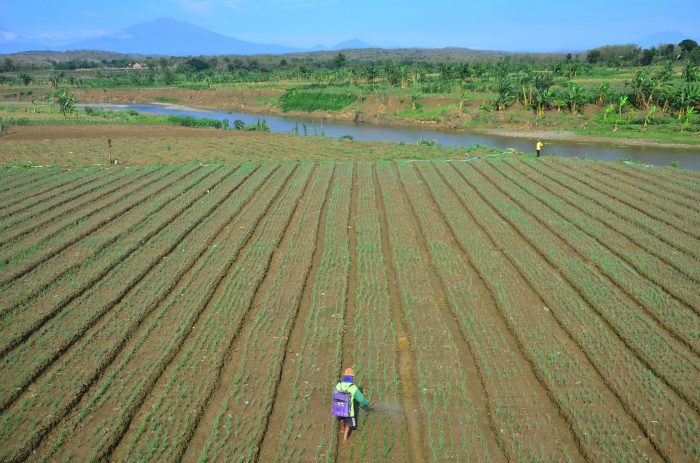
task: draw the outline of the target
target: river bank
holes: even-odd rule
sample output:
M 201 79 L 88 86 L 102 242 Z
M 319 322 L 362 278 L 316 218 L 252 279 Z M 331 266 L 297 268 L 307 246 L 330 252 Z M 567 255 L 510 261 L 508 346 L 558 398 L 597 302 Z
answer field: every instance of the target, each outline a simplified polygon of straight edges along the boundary
M 247 90 L 217 88 L 206 90 L 193 90 L 178 88 L 130 88 L 125 89 L 101 89 L 81 90 L 75 94 L 79 102 L 94 104 L 136 104 L 140 103 L 157 104 L 175 108 L 195 108 L 205 111 L 250 113 L 322 121 L 332 121 L 390 127 L 425 128 L 440 130 L 460 131 L 522 139 L 532 139 L 539 138 L 577 143 L 590 143 L 696 151 L 700 148 L 700 137 L 679 133 L 672 136 L 665 134 L 637 132 L 615 132 L 613 127 L 608 134 L 601 134 L 599 129 L 591 129 L 591 115 L 574 115 L 552 112 L 544 116 L 537 116 L 528 111 L 510 108 L 507 112 L 484 112 L 479 110 L 477 101 L 469 103 L 463 109 L 459 109 L 459 99 L 451 98 L 423 97 L 420 101 L 420 112 L 411 111 L 412 103 L 409 99 L 394 95 L 369 95 L 355 105 L 337 112 L 329 111 L 283 111 L 275 102 L 285 91 L 281 89 L 267 89 Z

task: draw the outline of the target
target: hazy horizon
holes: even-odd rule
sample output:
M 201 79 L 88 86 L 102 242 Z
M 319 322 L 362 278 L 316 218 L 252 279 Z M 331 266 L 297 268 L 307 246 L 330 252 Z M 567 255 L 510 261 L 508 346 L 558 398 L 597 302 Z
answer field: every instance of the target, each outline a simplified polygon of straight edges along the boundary
M 311 48 L 320 44 L 328 46 L 356 38 L 377 47 L 411 47 L 430 48 L 459 47 L 496 50 L 544 52 L 588 49 L 605 44 L 638 43 L 647 38 L 671 33 L 697 39 L 700 35 L 700 0 L 621 0 L 614 2 L 598 0 L 566 3 L 553 0 L 507 0 L 495 6 L 489 2 L 467 2 L 456 0 L 435 0 L 427 4 L 398 4 L 394 2 L 357 0 L 351 3 L 338 0 L 163 0 L 145 3 L 132 0 L 122 0 L 118 4 L 72 0 L 47 4 L 38 0 L 0 0 L 0 41 L 7 43 L 20 40 L 45 44 L 64 45 L 87 39 L 111 36 L 131 26 L 161 17 L 168 17 L 188 22 L 226 36 L 247 41 L 296 48 Z

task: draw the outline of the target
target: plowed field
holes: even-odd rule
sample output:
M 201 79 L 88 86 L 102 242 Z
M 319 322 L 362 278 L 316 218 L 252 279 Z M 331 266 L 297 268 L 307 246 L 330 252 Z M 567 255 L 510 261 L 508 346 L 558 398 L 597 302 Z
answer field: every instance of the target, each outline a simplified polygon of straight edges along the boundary
M 698 461 L 700 457 L 700 177 L 689 172 L 570 160 L 509 158 L 468 162 L 340 162 L 180 166 L 1 169 L 0 184 L 0 460 L 7 461 L 547 461 Z M 330 389 L 346 366 L 357 370 L 356 382 L 375 406 L 360 413 L 359 428 L 345 445 L 330 412 Z

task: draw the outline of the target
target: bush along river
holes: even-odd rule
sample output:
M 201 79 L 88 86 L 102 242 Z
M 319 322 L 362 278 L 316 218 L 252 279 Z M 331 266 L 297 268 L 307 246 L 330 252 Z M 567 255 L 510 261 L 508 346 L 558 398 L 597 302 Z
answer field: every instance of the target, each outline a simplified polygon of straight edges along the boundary
M 513 148 L 518 151 L 528 153 L 534 152 L 536 140 L 499 135 L 479 134 L 456 130 L 442 130 L 408 127 L 380 126 L 338 121 L 324 121 L 301 118 L 260 114 L 203 110 L 176 106 L 152 104 L 96 105 L 81 105 L 108 110 L 133 110 L 149 114 L 191 116 L 197 118 L 210 118 L 220 120 L 228 120 L 231 128 L 236 120 L 242 121 L 247 125 L 255 125 L 264 120 L 271 132 L 282 132 L 310 136 L 351 137 L 356 140 L 369 141 L 382 141 L 412 143 L 434 143 L 446 146 L 473 146 L 478 144 L 502 149 Z M 661 166 L 673 165 L 685 169 L 700 170 L 700 147 L 696 150 L 640 145 L 625 146 L 621 143 L 584 143 L 576 141 L 550 140 L 543 138 L 544 148 L 541 154 L 602 160 L 628 160 L 636 163 Z

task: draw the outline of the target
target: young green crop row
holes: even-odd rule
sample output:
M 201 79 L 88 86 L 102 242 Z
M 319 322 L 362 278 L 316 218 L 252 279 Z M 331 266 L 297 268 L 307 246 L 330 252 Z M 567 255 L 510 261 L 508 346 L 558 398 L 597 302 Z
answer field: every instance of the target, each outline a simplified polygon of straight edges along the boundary
M 467 348 L 461 334 L 453 328 L 452 315 L 445 311 L 446 300 L 443 289 L 433 274 L 429 253 L 413 217 L 412 207 L 392 165 L 388 163 L 378 163 L 377 170 L 386 217 L 391 254 L 401 296 L 400 302 L 409 341 L 412 347 L 414 380 L 413 384 L 404 386 L 415 388 L 416 403 L 404 413 L 419 413 L 421 425 L 420 433 L 426 445 L 425 456 L 433 461 L 448 459 L 482 461 L 501 460 L 502 454 L 488 421 L 483 389 L 474 376 L 474 369 L 463 363 L 468 357 Z M 412 189 L 414 184 L 406 187 Z
M 641 201 L 630 198 L 626 188 L 618 184 L 613 188 L 602 184 L 599 179 L 586 174 L 584 169 L 575 170 L 563 163 L 544 162 L 544 165 L 550 170 L 570 177 L 578 184 L 583 184 L 588 188 L 589 192 L 587 197 L 607 203 L 622 215 L 625 211 L 624 217 L 651 231 L 671 245 L 695 259 L 700 258 L 700 239 L 696 236 L 699 232 L 691 225 L 678 218 L 659 209 L 648 205 Z M 622 204 L 626 207 L 618 207 Z
M 0 293 L 3 297 L 3 313 L 0 319 L 0 331 L 2 338 L 0 345 L 0 352 L 4 353 L 25 339 L 56 313 L 97 282 L 126 257 L 138 249 L 145 236 L 138 233 L 122 236 L 123 240 L 116 240 L 122 233 L 130 231 L 131 219 L 137 220 L 143 227 L 143 216 L 127 214 L 122 220 L 107 221 L 107 226 L 102 232 L 112 231 L 118 234 L 106 243 L 101 242 L 102 234 L 96 233 L 79 240 L 66 251 L 43 263 L 22 278 L 14 280 L 0 289 Z M 161 221 L 163 227 L 172 216 Z M 63 238 L 71 241 L 71 233 Z M 107 247 L 99 248 L 106 244 L 113 244 L 111 248 Z M 155 201 L 159 206 L 164 204 Z M 104 213 L 116 212 L 108 210 Z M 134 243 L 133 238 L 139 239 Z
M 652 187 L 653 192 L 662 187 L 677 196 L 692 198 L 700 201 L 700 176 L 694 176 L 691 171 L 685 171 L 681 173 L 672 171 L 667 169 L 659 169 L 631 163 L 624 164 L 610 163 L 605 166 L 610 170 L 628 176 L 636 184 L 643 183 Z
M 67 277 L 71 277 L 71 288 L 58 291 L 62 300 L 70 299 L 72 290 L 76 290 L 81 280 L 76 274 L 85 269 L 88 264 L 95 264 L 99 257 L 106 253 L 110 253 L 110 248 L 116 246 L 127 255 L 136 248 L 125 247 L 124 243 L 132 236 L 137 236 L 140 240 L 144 240 L 150 223 L 154 223 L 163 209 L 169 208 L 173 203 L 184 205 L 178 212 L 183 210 L 187 199 L 195 200 L 198 192 L 201 196 L 202 190 L 191 191 L 198 185 L 206 190 L 211 184 L 203 184 L 204 180 L 215 172 L 217 168 L 200 169 L 188 167 L 180 169 L 156 184 L 157 188 L 139 202 L 133 202 L 118 220 L 111 220 L 112 212 L 109 208 L 105 211 L 108 215 L 102 218 L 106 221 L 97 231 L 77 239 L 73 244 L 61 249 L 64 246 L 57 246 L 47 258 L 41 259 L 35 258 L 14 272 L 20 276 L 11 280 L 0 288 L 0 313 L 19 310 L 20 306 L 26 306 L 47 293 L 50 288 L 58 289 Z M 68 234 L 64 239 L 71 240 L 73 235 Z M 160 221 L 163 226 L 168 222 Z
M 685 280 L 690 280 L 691 287 L 690 292 L 694 294 L 693 284 L 700 282 L 700 269 L 695 264 L 695 259 L 686 253 L 671 245 L 661 236 L 629 219 L 630 210 L 619 207 L 614 207 L 600 195 L 593 200 L 585 195 L 590 195 L 592 191 L 576 180 L 548 169 L 546 165 L 541 165 L 537 168 L 526 162 L 513 162 L 515 163 L 494 164 L 495 167 L 508 166 L 519 175 L 526 177 L 529 183 L 533 183 L 544 188 L 543 198 L 552 195 L 563 198 L 568 204 L 594 217 L 609 227 L 622 234 L 641 248 L 643 253 L 654 256 L 672 267 L 684 277 L 679 280 L 677 284 L 682 288 Z
M 654 352 L 644 345 L 636 330 L 645 329 L 642 313 L 636 313 L 627 305 L 628 318 L 624 318 L 618 313 L 620 306 L 611 304 L 607 298 L 615 298 L 625 308 L 625 300 L 620 298 L 612 288 L 603 284 L 589 273 L 586 264 L 574 265 L 572 259 L 576 257 L 544 231 L 541 224 L 532 221 L 509 200 L 502 197 L 481 178 L 475 168 L 461 166 L 454 169 L 441 167 L 440 171 L 446 180 L 462 198 L 462 202 L 492 236 L 494 240 L 542 298 L 558 322 L 577 343 L 610 389 L 617 397 L 593 401 L 606 404 L 611 414 L 607 419 L 589 417 L 605 429 L 617 432 L 623 430 L 615 421 L 628 418 L 624 412 L 621 417 L 612 405 L 619 400 L 641 428 L 656 450 L 666 457 L 688 457 L 697 431 L 697 414 L 693 408 L 666 383 L 666 379 L 676 379 L 676 386 L 690 392 L 695 386 L 687 380 L 692 376 L 693 365 L 681 363 L 690 358 L 667 344 L 673 340 L 665 339 L 662 333 L 647 332 L 650 341 L 669 355 L 682 355 L 668 366 Z M 608 446 L 617 447 L 614 453 L 630 451 L 620 447 L 625 440 L 621 436 L 595 451 L 605 455 Z M 659 377 L 648 364 L 653 361 L 653 368 L 667 375 Z M 634 425 L 630 423 L 630 436 L 634 436 Z M 579 407 L 574 411 L 580 414 L 584 409 Z M 601 435 L 596 432 L 589 436 Z M 588 425 L 599 426 L 592 422 Z
M 505 196 L 481 178 L 480 188 L 490 200 L 498 201 L 496 205 L 509 204 L 501 209 L 511 222 L 561 273 L 600 314 L 640 357 L 648 362 L 655 372 L 690 401 L 694 402 L 698 394 L 694 374 L 700 367 L 692 348 L 697 341 L 692 339 L 693 333 L 700 329 L 699 320 L 694 312 L 688 310 L 681 323 L 689 327 L 676 328 L 680 338 L 689 337 L 685 346 L 647 314 L 644 307 L 636 303 L 621 288 L 629 288 L 649 311 L 661 310 L 663 305 L 676 303 L 675 309 L 681 312 L 683 308 L 664 293 L 653 283 L 631 271 L 621 276 L 629 267 L 625 267 L 618 262 L 619 257 L 595 246 L 596 242 L 586 235 L 576 231 L 568 222 L 559 220 L 549 211 L 537 208 L 537 202 L 523 200 L 517 190 L 511 195 Z M 596 271 L 585 264 L 588 259 L 598 265 Z M 535 215 L 525 209 L 531 207 Z M 476 165 L 474 171 L 481 171 Z M 605 278 L 606 273 L 612 280 Z M 671 320 L 678 324 L 679 320 Z
M 137 182 L 142 178 L 154 174 L 161 169 L 152 167 L 135 171 L 127 170 L 105 170 L 99 173 L 99 178 L 72 191 L 53 197 L 49 201 L 37 203 L 17 214 L 11 215 L 0 221 L 0 241 L 4 253 L 8 245 L 28 234 L 66 216 L 72 212 L 76 211 L 80 214 L 85 207 L 89 207 L 95 199 L 117 192 Z
M 342 343 L 348 296 L 347 292 L 350 266 L 349 232 L 350 199 L 354 165 L 347 163 L 337 163 L 327 202 L 325 220 L 320 234 L 322 250 L 318 263 L 314 264 L 315 274 L 309 282 L 311 296 L 307 307 L 302 307 L 290 336 L 285 363 L 263 441 L 258 452 L 260 461 L 293 461 L 302 459 L 332 461 L 335 453 L 337 434 L 337 425 L 329 416 L 329 390 L 337 380 L 341 365 Z
M 302 305 L 303 295 L 311 292 L 306 283 L 310 277 L 313 256 L 321 251 L 316 246 L 324 208 L 334 169 L 333 164 L 325 163 L 320 165 L 304 195 L 300 200 L 297 212 L 270 265 L 270 269 L 252 303 L 247 319 L 231 347 L 231 355 L 221 373 L 219 385 L 209 401 L 183 458 L 185 461 L 226 460 L 238 459 L 248 461 L 255 459 L 269 423 L 269 418 L 278 390 L 283 386 L 279 382 L 292 330 L 305 309 Z
M 479 377 L 488 395 L 488 411 L 493 420 L 492 427 L 500 445 L 509 460 L 531 459 L 565 461 L 576 457 L 576 439 L 568 430 L 569 425 L 547 394 L 547 389 L 541 385 L 529 365 L 532 360 L 522 354 L 518 346 L 519 342 L 512 334 L 495 300 L 508 305 L 510 311 L 520 303 L 516 298 L 518 291 L 506 281 L 494 281 L 495 291 L 490 291 L 483 280 L 484 276 L 492 277 L 491 273 L 483 273 L 486 257 L 483 253 L 473 256 L 465 255 L 457 240 L 469 240 L 474 233 L 469 227 L 465 229 L 459 204 L 448 196 L 442 195 L 436 198 L 424 187 L 412 164 L 399 164 L 399 171 L 427 244 L 435 271 L 440 277 L 450 303 L 451 310 L 459 324 L 463 337 L 479 367 Z M 542 442 L 556 442 L 557 446 L 543 446 Z M 453 220 L 445 223 L 442 213 Z M 472 267 L 471 259 L 478 268 Z
M 168 185 L 170 176 L 175 169 L 162 169 L 162 172 L 148 173 L 146 177 L 111 193 L 93 198 L 90 204 L 49 221 L 23 234 L 1 248 L 8 264 L 0 269 L 0 284 L 4 284 L 23 275 L 42 261 L 69 247 L 82 238 L 91 234 L 136 206 L 150 199 L 151 196 L 162 191 L 161 187 Z M 143 175 L 134 171 L 135 176 Z
M 56 167 L 52 167 L 34 168 L 28 169 L 24 167 L 2 167 L 0 170 L 0 197 L 2 208 L 7 207 L 14 201 L 21 201 L 23 196 L 36 193 L 35 187 L 40 188 L 46 184 L 59 185 L 67 181 L 73 181 L 79 172 L 88 175 L 103 169 L 96 167 L 77 168 L 69 171 Z
M 231 344 L 237 336 L 258 288 L 268 270 L 272 256 L 288 226 L 299 199 L 306 187 L 313 167 L 310 163 L 299 166 L 283 166 L 277 178 L 271 179 L 270 189 L 263 189 L 230 225 L 231 232 L 214 241 L 192 281 L 172 298 L 173 304 L 154 330 L 153 337 L 160 340 L 165 333 L 171 333 L 173 339 L 184 338 L 173 348 L 166 344 L 159 351 L 172 359 L 154 385 L 153 390 L 140 401 L 139 407 L 123 437 L 112 453 L 114 459 L 126 461 L 161 459 L 170 460 L 182 457 L 199 421 L 205 404 L 218 384 L 223 363 L 228 356 Z M 171 319 L 178 313 L 182 313 L 185 319 Z M 131 366 L 119 369 L 131 371 Z M 152 348 L 146 344 L 143 348 L 147 350 Z
M 657 176 L 639 168 L 550 160 L 390 163 L 154 167 L 143 169 L 24 172 L 42 186 L 31 189 L 24 176 L 11 172 L 0 181 L 0 198 L 8 198 L 14 186 L 29 198 L 0 208 L 0 215 L 29 232 L 0 247 L 19 257 L 0 274 L 0 460 L 137 460 L 154 459 L 274 461 L 319 460 L 554 460 L 559 461 L 608 460 L 694 461 L 700 458 L 698 383 L 698 271 L 692 249 L 695 237 L 683 229 L 699 221 L 693 198 L 700 195 L 700 181 L 685 173 L 660 170 Z M 357 369 L 356 380 L 378 408 L 360 415 L 360 429 L 346 446 L 339 443 L 338 425 L 328 414 L 329 389 L 347 365 Z M 648 197 L 668 183 L 669 188 L 658 196 L 669 204 Z
M 17 214 L 26 209 L 37 204 L 48 201 L 57 196 L 68 193 L 81 187 L 95 181 L 100 177 L 96 174 L 103 172 L 104 169 L 97 167 L 91 167 L 48 177 L 43 182 L 41 178 L 23 188 L 21 185 L 15 188 L 8 186 L 8 196 L 0 196 L 0 205 L 0 219 L 4 219 L 11 215 Z M 43 169 L 35 169 L 40 172 Z
M 4 243 L 0 250 L 7 257 L 0 266 L 2 277 L 0 283 L 4 284 L 11 280 L 20 276 L 37 261 L 44 259 L 54 253 L 56 249 L 64 249 L 106 223 L 111 217 L 103 212 L 116 204 L 124 207 L 120 211 L 126 211 L 133 203 L 130 198 L 160 179 L 169 172 L 158 173 L 156 169 L 149 169 L 149 172 L 134 172 L 131 179 L 127 178 L 123 182 L 119 182 L 115 188 L 106 189 L 103 193 L 99 191 L 84 199 L 89 202 L 80 207 L 72 208 L 59 207 L 48 211 L 46 220 L 36 220 L 36 225 L 29 224 L 25 227 L 17 227 L 15 236 Z M 62 233 L 70 238 L 65 239 Z M 57 236 L 60 241 L 56 241 Z
M 4 455 L 23 455 L 75 405 L 86 391 L 86 385 L 91 385 L 122 349 L 126 341 L 143 321 L 173 289 L 210 243 L 230 221 L 233 214 L 250 198 L 277 167 L 267 166 L 250 175 L 253 166 L 243 166 L 208 194 L 203 196 L 181 216 L 117 266 L 96 285 L 61 311 L 26 341 L 3 358 L 0 370 L 7 370 L 2 377 L 12 378 L 0 386 L 4 413 L 0 436 L 18 432 L 23 437 L 14 441 L 12 448 L 3 448 Z M 26 367 L 18 372 L 15 367 L 20 363 Z M 33 382 L 31 391 L 24 388 Z
M 697 223 L 697 214 L 700 213 L 700 207 L 697 202 L 700 201 L 700 195 L 694 195 L 689 191 L 685 191 L 670 182 L 665 185 L 658 183 L 658 180 L 645 180 L 632 176 L 626 171 L 614 165 L 599 165 L 595 164 L 591 166 L 591 171 L 601 175 L 611 182 L 616 183 L 621 183 L 632 190 L 641 190 L 644 200 L 649 198 L 660 208 L 669 212 L 682 218 L 686 217 L 691 218 L 691 223 Z
M 246 238 L 253 232 L 247 230 L 228 233 L 235 220 L 261 206 L 280 190 L 280 186 L 272 183 L 284 179 L 290 172 L 261 172 L 257 170 L 241 190 L 241 198 L 232 201 L 232 210 L 224 207 L 213 212 L 212 220 L 202 229 L 204 242 L 183 250 L 183 256 L 189 259 L 188 270 L 180 276 L 172 289 L 155 300 L 153 307 L 133 329 L 130 342 L 117 354 L 101 376 L 100 381 L 93 386 L 58 428 L 62 433 L 55 433 L 46 440 L 52 452 L 59 448 L 62 455 L 67 457 L 87 452 L 93 458 L 103 458 L 111 452 L 125 433 L 139 408 L 182 346 L 185 339 L 193 332 L 193 328 L 216 287 L 212 280 L 224 273 L 228 261 L 217 261 L 237 254 Z M 66 438 L 80 429 L 111 429 L 110 433 L 95 433 L 71 439 Z M 209 272 L 213 267 L 217 271 Z
M 700 341 L 700 316 L 689 307 L 699 302 L 692 289 L 695 285 L 674 269 L 630 242 L 614 230 L 604 226 L 594 217 L 583 216 L 574 209 L 563 204 L 551 195 L 546 195 L 524 180 L 499 175 L 495 170 L 498 164 L 494 163 L 487 166 L 477 166 L 478 170 L 501 191 L 535 217 L 546 217 L 547 228 L 596 265 L 599 272 L 609 277 L 611 281 L 639 303 L 641 309 L 646 311 L 675 337 L 679 338 L 697 352 Z M 676 289 L 683 296 L 684 302 L 674 297 L 666 288 Z
M 684 206 L 685 198 L 671 198 L 662 188 L 652 193 L 644 189 L 643 185 L 630 183 L 621 178 L 607 173 L 607 169 L 601 169 L 594 166 L 590 169 L 575 168 L 571 160 L 565 160 L 559 164 L 568 172 L 572 172 L 582 178 L 595 180 L 596 188 L 614 198 L 621 203 L 639 210 L 650 216 L 666 223 L 687 235 L 696 239 L 700 238 L 700 224 L 697 217 L 697 210 L 693 207 Z
M 596 373 L 595 369 L 553 316 L 551 305 L 529 278 L 534 275 L 542 276 L 540 283 L 554 289 L 557 281 L 549 278 L 537 255 L 528 252 L 518 236 L 511 236 L 502 219 L 493 213 L 474 190 L 464 183 L 455 167 L 445 163 L 436 171 L 432 166 L 419 166 L 418 170 L 436 198 L 443 198 L 439 204 L 447 220 L 455 231 L 462 230 L 456 237 L 496 297 L 507 324 L 517 338 L 541 380 L 546 386 L 575 435 L 581 450 L 589 458 L 598 459 L 604 456 L 614 455 L 633 458 L 641 457 L 643 450 L 626 444 L 640 434 L 639 430 Z M 459 202 L 463 209 L 448 209 L 448 205 L 454 201 Z M 519 261 L 528 262 L 524 267 Z
M 411 377 L 402 378 L 399 371 L 397 329 L 392 318 L 392 299 L 389 291 L 388 270 L 382 240 L 382 229 L 379 209 L 377 205 L 378 198 L 371 163 L 356 164 L 356 173 L 353 188 L 353 205 L 350 225 L 354 232 L 351 253 L 351 270 L 354 274 L 348 296 L 349 302 L 342 357 L 344 366 L 351 366 L 361 374 L 359 384 L 375 404 L 380 404 L 377 412 L 363 412 L 359 414 L 360 432 L 352 438 L 359 441 L 352 457 L 377 461 L 383 459 L 406 460 L 406 429 L 402 416 L 381 410 L 382 403 L 388 410 L 399 406 L 399 395 L 401 387 L 410 388 Z M 339 449 L 339 459 L 351 458 L 347 445 L 341 445 Z
M 540 202 L 609 249 L 640 273 L 659 285 L 668 293 L 687 305 L 697 304 L 696 282 L 686 273 L 679 270 L 681 262 L 675 262 L 667 256 L 663 257 L 651 251 L 650 247 L 662 250 L 670 250 L 667 245 L 638 227 L 633 226 L 616 215 L 592 202 L 577 201 L 578 195 L 541 175 L 537 169 L 533 169 L 525 163 L 501 163 L 485 165 L 484 172 L 489 173 L 494 170 L 503 176 L 503 183 L 515 185 L 528 193 L 536 202 Z M 681 310 L 667 316 L 683 317 L 685 312 Z

